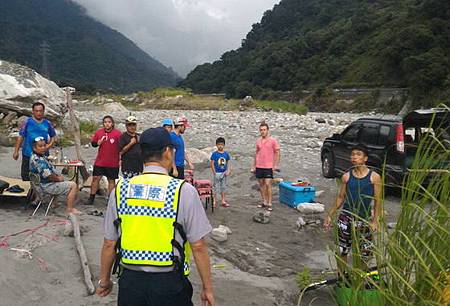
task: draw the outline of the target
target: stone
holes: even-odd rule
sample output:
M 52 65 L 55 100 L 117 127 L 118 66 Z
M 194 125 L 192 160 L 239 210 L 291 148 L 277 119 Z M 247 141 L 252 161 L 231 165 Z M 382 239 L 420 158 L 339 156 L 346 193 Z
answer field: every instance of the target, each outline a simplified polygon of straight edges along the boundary
M 128 109 L 120 103 L 112 102 L 114 103 L 108 103 L 103 105 L 103 110 L 110 113 L 115 112 L 123 113 L 128 114 Z
M 31 116 L 31 106 L 34 102 L 39 101 L 43 102 L 46 107 L 46 117 L 51 120 L 61 119 L 63 114 L 67 111 L 65 104 L 65 98 L 64 91 L 58 87 L 55 83 L 45 78 L 30 68 L 21 65 L 0 60 L 0 109 L 4 112 L 13 111 L 20 115 L 24 115 Z
M 388 224 L 387 222 L 387 227 L 390 229 L 394 229 L 395 228 L 397 223 L 395 222 L 389 222 Z
M 315 195 L 317 198 L 322 196 L 322 193 L 323 195 L 325 191 L 323 190 L 317 190 L 315 194 Z
M 223 230 L 228 234 L 232 234 L 232 233 L 231 229 L 227 226 L 221 225 L 220 224 L 218 228 Z
M 325 211 L 325 207 L 323 204 L 319 203 L 300 203 L 297 207 L 297 209 L 300 213 L 305 214 L 309 214 L 322 213 Z
M 63 236 L 64 236 L 68 237 L 66 236 L 72 237 L 74 236 L 74 232 L 73 228 L 72 223 L 69 222 L 64 225 Z
M 22 127 L 22 126 L 29 117 L 27 116 L 22 116 L 18 118 L 17 121 L 17 125 L 19 128 Z M 59 133 L 58 135 L 60 135 Z
M 210 159 L 210 154 L 208 154 L 201 150 L 194 148 L 187 148 L 186 151 L 187 158 L 194 164 L 198 164 L 208 162 Z
M 208 155 L 206 156 L 209 156 L 209 158 L 216 149 L 216 147 L 214 146 L 210 147 L 207 147 L 200 150 Z
M 316 118 L 315 121 L 316 122 L 321 124 L 326 123 L 326 120 L 324 118 L 318 117 L 320 118 Z
M 296 225 L 298 229 L 300 229 L 306 225 L 306 223 L 302 217 L 299 217 L 296 222 Z
M 269 215 L 264 212 L 257 212 L 252 218 L 254 222 L 265 224 L 268 224 L 270 222 L 270 218 Z
M 11 147 L 15 145 L 16 138 L 11 138 L 6 135 L 5 135 L 2 133 L 0 133 L 0 146 Z
M 10 112 L 3 118 L 2 123 L 5 125 L 10 125 L 11 122 L 16 118 L 17 118 L 17 113 L 15 112 Z
M 227 234 L 227 233 L 226 229 L 222 228 L 218 227 L 220 228 L 214 228 L 211 233 L 210 235 L 212 239 L 213 239 L 220 242 L 226 241 L 228 239 Z
M 318 148 L 320 147 L 320 143 L 319 145 L 316 141 L 310 141 L 309 143 L 308 141 L 307 147 L 310 148 Z
M 252 103 L 253 99 L 252 96 L 248 95 L 249 96 L 244 97 L 242 101 L 242 105 L 244 106 L 248 106 Z

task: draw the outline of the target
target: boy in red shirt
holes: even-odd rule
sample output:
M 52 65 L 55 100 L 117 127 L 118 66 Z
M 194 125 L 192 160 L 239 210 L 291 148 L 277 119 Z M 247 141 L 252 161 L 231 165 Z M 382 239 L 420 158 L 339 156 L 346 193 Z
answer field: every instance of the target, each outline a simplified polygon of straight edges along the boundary
M 121 135 L 120 131 L 114 128 L 114 119 L 108 115 L 103 118 L 103 128 L 96 131 L 91 140 L 92 147 L 99 147 L 97 156 L 94 165 L 90 196 L 89 200 L 87 204 L 92 205 L 102 176 L 106 176 L 108 180 L 108 193 L 109 195 L 115 186 L 115 181 L 118 177 L 119 169 L 119 140 Z
M 280 147 L 276 139 L 271 137 L 269 134 L 269 128 L 268 123 L 262 122 L 259 127 L 259 131 L 261 136 L 256 143 L 256 152 L 253 166 L 250 172 L 254 172 L 259 183 L 261 196 L 264 203 L 257 206 L 261 208 L 265 208 L 269 211 L 272 211 L 272 189 L 273 171 L 279 171 L 280 151 Z

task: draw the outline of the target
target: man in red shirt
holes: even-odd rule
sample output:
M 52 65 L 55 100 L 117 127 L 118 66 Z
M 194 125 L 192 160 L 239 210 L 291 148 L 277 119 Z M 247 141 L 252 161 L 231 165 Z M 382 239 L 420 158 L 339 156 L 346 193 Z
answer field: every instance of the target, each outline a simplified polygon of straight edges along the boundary
M 272 189 L 273 171 L 279 171 L 280 151 L 280 147 L 276 139 L 269 136 L 269 128 L 268 123 L 262 122 L 259 127 L 259 131 L 261 136 L 256 143 L 256 152 L 253 166 L 251 170 L 255 175 L 259 183 L 261 196 L 263 201 L 264 202 L 257 207 L 265 208 L 269 211 L 272 211 Z
M 109 195 L 115 186 L 115 181 L 118 177 L 119 169 L 119 140 L 121 135 L 120 131 L 114 128 L 114 119 L 108 115 L 103 118 L 103 128 L 96 131 L 91 140 L 92 147 L 98 147 L 98 153 L 94 165 L 90 196 L 89 200 L 87 204 L 92 205 L 94 202 L 95 194 L 97 193 L 100 180 L 102 176 L 106 176 L 108 180 L 108 193 Z

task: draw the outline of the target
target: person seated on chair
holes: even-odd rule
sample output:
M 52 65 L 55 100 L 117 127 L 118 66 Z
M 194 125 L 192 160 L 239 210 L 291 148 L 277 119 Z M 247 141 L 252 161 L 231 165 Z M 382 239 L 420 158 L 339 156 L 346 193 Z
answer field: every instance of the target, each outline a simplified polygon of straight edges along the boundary
M 30 159 L 30 172 L 39 176 L 40 180 L 40 187 L 43 192 L 57 197 L 60 196 L 67 196 L 67 206 L 66 213 L 81 214 L 78 210 L 74 208 L 74 203 L 78 192 L 76 183 L 72 181 L 64 181 L 63 177 L 55 172 L 53 165 L 48 160 L 45 155 L 47 149 L 45 139 L 42 137 L 38 137 L 34 139 L 33 146 L 33 153 Z

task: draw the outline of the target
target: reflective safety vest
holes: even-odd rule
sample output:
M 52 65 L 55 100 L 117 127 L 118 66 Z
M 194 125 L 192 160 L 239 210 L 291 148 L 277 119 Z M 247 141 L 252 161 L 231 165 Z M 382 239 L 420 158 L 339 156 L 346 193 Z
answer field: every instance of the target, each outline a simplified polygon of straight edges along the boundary
M 121 234 L 119 245 L 119 254 L 122 263 L 133 265 L 145 265 L 161 267 L 174 266 L 175 269 L 183 269 L 185 275 L 189 275 L 190 247 L 183 229 L 177 221 L 178 207 L 181 187 L 184 181 L 163 174 L 151 173 L 145 173 L 141 175 L 129 179 L 124 179 L 119 182 L 116 188 L 116 198 L 118 217 Z M 175 240 L 175 227 L 185 242 L 180 243 Z M 177 249 L 181 256 L 174 256 L 174 249 Z

